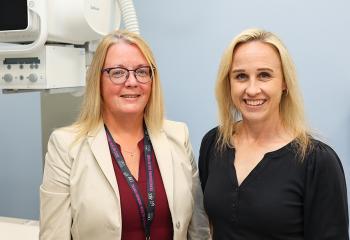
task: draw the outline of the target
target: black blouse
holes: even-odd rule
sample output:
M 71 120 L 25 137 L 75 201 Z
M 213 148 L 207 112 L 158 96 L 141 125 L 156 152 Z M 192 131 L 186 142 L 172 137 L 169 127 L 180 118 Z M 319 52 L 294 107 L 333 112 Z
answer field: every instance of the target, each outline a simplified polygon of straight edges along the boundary
M 295 148 L 292 142 L 276 151 L 266 153 L 263 158 L 238 187 L 234 165 L 235 149 L 226 147 L 223 152 L 219 152 L 215 146 L 218 128 L 214 128 L 205 135 L 202 141 L 199 160 L 199 166 L 200 176 L 204 193 L 204 205 L 213 228 L 213 239 L 218 240 L 261 240 L 265 239 L 296 240 L 344 240 L 349 239 L 348 232 L 348 217 L 347 194 L 344 173 L 341 163 L 336 153 L 328 145 L 313 139 L 313 148 L 307 155 L 303 162 L 298 159 Z

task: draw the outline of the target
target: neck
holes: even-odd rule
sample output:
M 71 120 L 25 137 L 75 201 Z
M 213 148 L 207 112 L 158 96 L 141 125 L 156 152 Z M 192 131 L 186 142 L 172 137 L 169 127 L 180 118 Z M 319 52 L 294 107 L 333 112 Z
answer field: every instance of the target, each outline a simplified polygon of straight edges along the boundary
M 103 119 L 106 126 L 107 126 L 113 137 L 120 145 L 124 145 L 126 143 L 132 143 L 130 142 L 136 143 L 142 138 L 144 133 L 143 130 L 143 115 L 137 115 L 139 116 L 131 115 L 127 115 L 119 116 L 108 114 L 104 114 Z
M 270 119 L 266 121 L 260 121 L 256 122 L 244 120 L 239 124 L 236 134 L 239 140 L 258 143 L 265 143 L 283 141 L 287 141 L 292 138 L 288 132 L 283 125 L 280 119 Z

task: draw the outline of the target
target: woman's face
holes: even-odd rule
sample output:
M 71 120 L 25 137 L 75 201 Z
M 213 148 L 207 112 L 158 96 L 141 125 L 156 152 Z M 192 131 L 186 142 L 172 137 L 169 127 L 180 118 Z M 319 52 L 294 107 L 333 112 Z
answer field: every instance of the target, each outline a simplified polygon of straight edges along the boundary
M 151 93 L 152 83 L 151 79 L 146 83 L 141 83 L 137 81 L 133 71 L 131 71 L 127 80 L 121 84 L 116 84 L 112 82 L 107 72 L 103 72 L 101 76 L 101 93 L 103 101 L 103 113 L 121 117 L 130 116 L 142 117 Z M 119 43 L 112 45 L 109 49 L 107 53 L 103 69 L 117 67 L 125 68 L 129 70 L 134 70 L 143 66 L 149 66 L 147 60 L 137 46 L 123 42 L 119 42 Z
M 284 81 L 280 58 L 276 49 L 270 45 L 259 41 L 252 41 L 239 45 L 235 50 L 233 56 L 233 61 L 230 74 L 231 95 L 233 103 L 241 113 L 244 121 L 253 122 L 257 122 L 273 120 L 280 120 L 279 107 L 283 90 L 286 88 Z

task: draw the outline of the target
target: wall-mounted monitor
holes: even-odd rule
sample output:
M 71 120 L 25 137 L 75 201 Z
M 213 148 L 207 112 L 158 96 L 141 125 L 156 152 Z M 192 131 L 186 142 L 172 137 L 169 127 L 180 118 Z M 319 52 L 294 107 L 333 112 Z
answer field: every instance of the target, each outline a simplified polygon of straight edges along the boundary
M 27 29 L 28 25 L 28 17 L 27 0 L 1 0 L 0 7 L 0 31 L 12 31 L 23 30 Z

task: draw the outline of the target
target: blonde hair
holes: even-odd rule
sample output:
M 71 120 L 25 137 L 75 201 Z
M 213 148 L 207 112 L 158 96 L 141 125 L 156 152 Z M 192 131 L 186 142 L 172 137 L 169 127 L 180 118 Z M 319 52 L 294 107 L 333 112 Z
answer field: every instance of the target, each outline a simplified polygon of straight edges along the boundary
M 155 59 L 150 48 L 143 38 L 134 33 L 122 30 L 117 30 L 107 35 L 101 40 L 93 57 L 91 65 L 88 70 L 87 75 L 87 79 L 84 97 L 79 117 L 74 125 L 78 128 L 77 140 L 84 136 L 86 136 L 89 131 L 95 130 L 102 119 L 102 109 L 103 101 L 101 95 L 100 83 L 101 75 L 101 71 L 103 67 L 108 50 L 113 45 L 121 42 L 137 46 L 144 56 L 149 64 L 152 68 L 152 87 L 150 97 L 144 111 L 144 119 L 149 129 L 153 131 L 159 131 L 162 125 L 164 116 L 164 110 L 163 99 L 159 75 Z
M 232 100 L 231 93 L 230 81 L 229 77 L 232 65 L 234 52 L 238 45 L 252 41 L 258 41 L 269 44 L 277 50 L 280 57 L 285 85 L 287 90 L 283 93 L 280 104 L 280 112 L 282 123 L 286 129 L 290 131 L 295 138 L 298 152 L 303 160 L 311 143 L 310 136 L 307 124 L 305 120 L 303 103 L 299 87 L 295 68 L 291 57 L 287 49 L 279 38 L 274 34 L 261 29 L 247 29 L 234 38 L 225 51 L 222 57 L 218 73 L 216 85 L 216 96 L 219 113 L 219 135 L 217 144 L 221 150 L 226 146 L 231 146 L 231 138 L 237 127 L 237 123 L 240 119 L 240 112 L 234 105 Z

